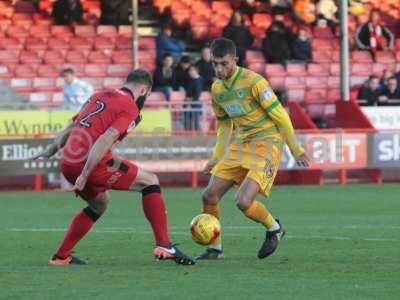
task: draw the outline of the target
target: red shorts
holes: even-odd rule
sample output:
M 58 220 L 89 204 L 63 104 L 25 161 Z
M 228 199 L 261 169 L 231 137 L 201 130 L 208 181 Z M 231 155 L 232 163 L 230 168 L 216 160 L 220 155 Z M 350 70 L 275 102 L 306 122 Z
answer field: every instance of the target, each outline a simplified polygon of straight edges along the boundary
M 117 190 L 128 190 L 136 178 L 138 170 L 138 166 L 131 161 L 125 160 L 108 159 L 106 160 L 102 160 L 92 172 L 89 177 L 85 187 L 82 191 L 76 193 L 85 200 L 90 200 L 95 198 L 98 194 L 110 189 Z M 75 184 L 76 179 L 79 177 L 84 166 L 84 164 L 74 165 L 66 164 L 61 161 L 61 170 L 66 179 L 72 184 Z

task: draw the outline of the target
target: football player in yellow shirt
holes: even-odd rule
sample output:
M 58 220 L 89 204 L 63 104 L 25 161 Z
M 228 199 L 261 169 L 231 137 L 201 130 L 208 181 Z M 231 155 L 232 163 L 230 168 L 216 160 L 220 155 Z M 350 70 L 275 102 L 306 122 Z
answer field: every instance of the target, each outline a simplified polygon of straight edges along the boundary
M 213 215 L 219 219 L 219 202 L 225 193 L 234 186 L 239 186 L 235 198 L 236 204 L 246 217 L 263 225 L 266 229 L 266 237 L 258 253 L 258 258 L 264 258 L 272 254 L 276 249 L 280 240 L 285 233 L 283 226 L 270 214 L 265 205 L 256 199 L 258 193 L 268 197 L 279 166 L 280 155 L 285 141 L 296 159 L 297 164 L 304 167 L 308 166 L 308 159 L 303 148 L 298 144 L 291 121 L 287 113 L 280 103 L 266 79 L 251 70 L 237 66 L 236 46 L 230 39 L 221 38 L 213 41 L 211 46 L 212 56 L 212 61 L 218 79 L 212 84 L 212 106 L 217 119 L 217 139 L 212 158 L 205 167 L 204 172 L 213 174 L 208 185 L 202 194 L 203 212 Z M 196 259 L 223 259 L 221 236 L 208 247 L 205 252 Z

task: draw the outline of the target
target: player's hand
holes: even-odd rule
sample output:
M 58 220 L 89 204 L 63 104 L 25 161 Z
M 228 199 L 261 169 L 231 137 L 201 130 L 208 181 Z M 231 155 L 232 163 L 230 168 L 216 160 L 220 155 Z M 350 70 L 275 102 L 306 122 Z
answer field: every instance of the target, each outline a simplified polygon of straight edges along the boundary
M 310 160 L 306 154 L 304 153 L 300 155 L 295 158 L 296 162 L 297 165 L 301 167 L 309 167 L 309 164 Z
M 81 174 L 76 180 L 76 181 L 74 185 L 71 189 L 71 191 L 82 191 L 87 183 L 88 177 L 83 174 Z
M 203 172 L 205 174 L 210 174 L 211 171 L 214 166 L 218 163 L 218 159 L 214 157 L 215 158 L 213 158 L 207 162 L 206 166 L 204 167 Z

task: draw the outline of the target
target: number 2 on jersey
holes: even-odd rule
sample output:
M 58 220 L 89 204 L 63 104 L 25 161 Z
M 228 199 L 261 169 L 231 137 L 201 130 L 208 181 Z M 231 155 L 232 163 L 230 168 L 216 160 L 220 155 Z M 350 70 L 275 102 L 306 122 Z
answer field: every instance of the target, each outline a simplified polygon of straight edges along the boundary
M 104 102 L 100 100 L 96 100 L 95 102 L 98 106 L 96 110 L 88 114 L 79 121 L 80 125 L 85 126 L 83 127 L 89 128 L 91 127 L 91 123 L 89 121 L 90 118 L 95 115 L 101 112 L 105 109 L 106 106 Z

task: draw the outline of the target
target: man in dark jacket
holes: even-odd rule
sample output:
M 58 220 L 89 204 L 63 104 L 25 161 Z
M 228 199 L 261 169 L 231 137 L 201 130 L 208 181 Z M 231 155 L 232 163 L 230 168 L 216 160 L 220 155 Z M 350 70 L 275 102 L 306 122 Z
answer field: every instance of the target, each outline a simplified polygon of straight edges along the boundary
M 262 51 L 268 63 L 279 63 L 284 64 L 288 60 L 292 58 L 291 51 L 291 44 L 294 38 L 292 31 L 284 25 L 283 20 L 283 16 L 277 14 L 274 21 L 266 31 L 266 36 L 262 44 Z
M 170 53 L 173 57 L 175 62 L 178 62 L 185 48 L 184 44 L 179 42 L 175 39 L 172 36 L 172 28 L 168 25 L 167 25 L 163 27 L 162 32 L 160 32 L 156 39 L 157 59 L 158 62 L 161 62 L 165 53 Z
M 204 85 L 203 89 L 209 91 L 211 90 L 211 86 L 216 76 L 214 68 L 211 61 L 211 52 L 210 47 L 207 45 L 202 48 L 201 54 L 201 58 L 196 64 L 197 68 L 198 66 L 200 76 L 202 77 L 204 81 Z
M 237 10 L 233 15 L 229 24 L 224 28 L 223 33 L 223 37 L 227 38 L 233 41 L 237 48 L 237 55 L 239 60 L 237 65 L 244 66 L 245 54 L 246 50 L 250 48 L 254 40 L 252 35 L 249 30 L 245 25 L 242 20 L 241 14 Z
M 308 39 L 307 33 L 304 29 L 300 29 L 296 38 L 293 42 L 292 45 L 293 54 L 293 58 L 300 61 L 307 62 L 311 60 L 312 54 L 312 50 L 309 38 Z
M 379 101 L 378 105 L 380 106 L 393 105 L 400 105 L 400 89 L 398 85 L 398 81 L 397 81 L 396 77 L 390 77 L 387 81 L 387 85 L 385 86 L 383 91 L 379 97 Z M 397 101 L 390 101 L 392 100 L 399 100 Z
M 172 90 L 175 85 L 175 71 L 173 65 L 173 58 L 171 54 L 165 52 L 162 65 L 159 65 L 156 69 L 154 75 L 154 90 L 162 92 L 165 96 L 168 101 L 170 100 L 170 94 Z
M 185 89 L 186 91 L 188 83 L 189 79 L 189 68 L 191 64 L 191 60 L 189 56 L 187 55 L 183 55 L 180 60 L 179 63 L 175 69 L 175 85 L 174 87 L 176 90 Z
M 53 6 L 52 16 L 54 20 L 57 25 L 73 25 L 77 23 L 82 23 L 83 9 L 80 0 L 57 0 Z
M 199 74 L 198 68 L 194 65 L 191 65 L 188 72 L 190 77 L 188 83 L 186 93 L 187 98 L 186 99 L 189 103 L 185 105 L 184 118 L 184 129 L 187 130 L 196 130 L 196 131 L 200 130 L 200 117 L 202 113 L 202 104 L 200 101 L 200 96 L 203 89 L 203 78 Z
M 357 30 L 355 36 L 356 42 L 359 49 L 364 50 L 369 50 L 373 51 L 380 50 L 385 50 L 389 49 L 393 47 L 394 38 L 393 35 L 387 27 L 383 26 L 381 21 L 379 12 L 372 10 L 370 16 L 370 20 L 366 23 L 362 24 Z
M 101 14 L 100 23 L 104 25 L 111 25 L 118 26 L 123 24 L 128 25 L 131 23 L 130 18 L 132 11 L 132 0 L 101 0 Z
M 379 97 L 381 93 L 380 88 L 379 90 L 380 85 L 380 81 L 378 77 L 374 75 L 370 77 L 368 81 L 359 91 L 357 98 L 358 101 L 361 106 L 376 106 L 378 102 Z

